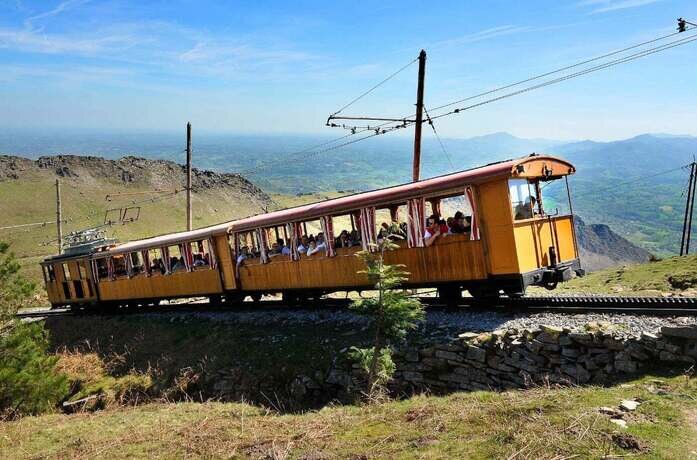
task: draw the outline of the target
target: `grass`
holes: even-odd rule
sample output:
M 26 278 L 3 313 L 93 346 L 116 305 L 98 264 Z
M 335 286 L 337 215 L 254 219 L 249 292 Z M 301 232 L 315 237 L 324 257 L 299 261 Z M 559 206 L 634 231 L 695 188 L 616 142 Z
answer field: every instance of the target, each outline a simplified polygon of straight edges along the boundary
M 661 293 L 682 293 L 697 295 L 697 254 L 683 257 L 674 257 L 655 262 L 611 268 L 589 274 L 584 277 L 574 279 L 569 282 L 560 284 L 556 292 L 606 293 L 636 295 L 655 295 Z
M 205 403 L 153 404 L 87 414 L 39 416 L 0 424 L 0 449 L 7 458 L 125 458 L 129 457 L 296 458 L 602 458 L 606 456 L 630 456 L 634 458 L 689 458 L 697 450 L 695 423 L 697 386 L 694 380 L 682 376 L 670 378 L 649 377 L 611 388 L 594 387 L 555 389 L 542 388 L 501 393 L 484 392 L 460 393 L 444 397 L 418 396 L 408 400 L 387 402 L 364 406 L 338 406 L 301 414 L 280 415 L 265 409 L 244 404 L 211 402 Z M 602 406 L 617 407 L 622 399 L 635 398 L 643 402 L 636 411 L 626 415 L 627 429 L 619 428 L 597 410 Z
M 107 209 L 129 206 L 135 201 L 141 201 L 156 197 L 156 195 L 131 195 L 106 202 L 105 195 L 120 192 L 143 192 L 154 188 L 143 185 L 124 184 L 105 180 L 85 182 L 76 180 L 64 179 L 61 184 L 63 218 L 67 220 L 64 226 L 63 234 L 101 224 Z M 54 222 L 56 217 L 54 178 L 37 173 L 20 181 L 0 181 L 0 215 L 6 216 L 1 226 L 38 222 Z M 160 201 L 140 203 L 141 209 L 139 221 L 126 225 L 118 225 L 107 228 L 109 236 L 125 241 L 171 232 L 185 230 L 185 193 L 180 193 Z M 41 259 L 56 252 L 56 234 L 55 224 L 50 224 L 43 227 L 40 226 L 0 231 L 0 240 L 9 242 L 12 250 L 23 264 L 25 276 L 37 282 L 41 280 L 41 272 L 38 264 Z M 237 190 L 217 190 L 193 194 L 194 227 L 197 228 L 261 212 L 261 207 Z

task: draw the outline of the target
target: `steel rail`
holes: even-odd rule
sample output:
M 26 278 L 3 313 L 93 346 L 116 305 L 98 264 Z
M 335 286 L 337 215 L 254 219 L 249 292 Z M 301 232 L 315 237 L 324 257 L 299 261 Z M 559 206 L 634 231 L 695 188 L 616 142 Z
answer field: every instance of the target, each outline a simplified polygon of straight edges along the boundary
M 473 309 L 506 312 L 512 311 L 519 312 L 598 313 L 627 313 L 649 315 L 697 315 L 697 297 L 652 297 L 630 296 L 580 295 L 561 295 L 559 296 L 535 296 L 515 298 L 501 297 L 494 299 L 478 299 L 467 297 L 453 301 L 449 301 L 436 297 L 421 297 L 420 300 L 429 307 L 463 308 L 468 307 Z M 299 305 L 290 304 L 281 300 L 263 300 L 259 302 L 246 302 L 213 304 L 207 303 L 181 303 L 139 307 L 112 307 L 101 310 L 91 309 L 71 309 L 37 310 L 16 313 L 18 318 L 32 318 L 75 315 L 79 314 L 100 315 L 149 313 L 224 311 L 238 311 L 277 308 L 289 309 L 300 308 L 346 308 L 350 303 L 350 299 L 338 299 L 326 298 L 318 300 L 306 301 Z

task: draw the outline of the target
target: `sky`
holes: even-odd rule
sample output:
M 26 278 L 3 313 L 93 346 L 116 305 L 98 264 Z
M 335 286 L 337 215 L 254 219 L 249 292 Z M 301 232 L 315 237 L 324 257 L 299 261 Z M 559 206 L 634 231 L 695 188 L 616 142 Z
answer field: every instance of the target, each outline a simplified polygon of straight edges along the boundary
M 242 133 L 319 133 L 337 136 L 345 132 L 325 127 L 326 117 L 415 58 L 423 47 L 427 53 L 425 104 L 427 109 L 674 31 L 680 15 L 697 22 L 697 3 L 692 0 L 452 1 L 271 1 L 153 0 L 149 1 L 93 0 L 38 1 L 0 0 L 0 125 L 8 129 L 36 130 L 63 129 L 79 130 L 178 131 L 189 121 L 200 131 Z M 469 137 L 501 131 L 528 138 L 614 140 L 648 132 L 697 135 L 697 42 L 629 63 L 438 120 L 435 124 L 442 137 Z M 343 114 L 400 117 L 413 113 L 417 67 L 413 64 L 348 109 Z

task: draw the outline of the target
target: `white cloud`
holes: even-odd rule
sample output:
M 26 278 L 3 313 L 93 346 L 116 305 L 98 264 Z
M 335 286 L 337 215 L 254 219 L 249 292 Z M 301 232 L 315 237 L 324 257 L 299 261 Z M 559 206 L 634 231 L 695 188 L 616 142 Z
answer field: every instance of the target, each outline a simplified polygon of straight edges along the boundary
M 502 36 L 514 34 L 528 31 L 531 27 L 523 26 L 503 25 L 482 30 L 477 32 L 440 41 L 433 43 L 430 47 L 459 45 L 464 44 L 478 42 Z
M 658 2 L 663 0 L 585 0 L 577 3 L 577 6 L 582 7 L 595 7 L 591 12 L 591 14 L 601 13 L 613 11 L 638 7 Z

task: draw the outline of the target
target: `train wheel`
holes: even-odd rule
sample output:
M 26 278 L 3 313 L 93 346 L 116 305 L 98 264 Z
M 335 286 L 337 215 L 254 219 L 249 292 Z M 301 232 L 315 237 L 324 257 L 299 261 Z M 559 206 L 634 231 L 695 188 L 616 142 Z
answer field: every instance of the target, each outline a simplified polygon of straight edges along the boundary
M 525 289 L 505 289 L 504 292 L 509 298 L 519 298 L 524 296 L 525 294 Z
M 493 288 L 476 287 L 472 287 L 467 289 L 470 294 L 474 298 L 479 301 L 492 301 L 498 299 L 499 295 L 499 291 Z
M 209 296 L 209 302 L 211 306 L 217 306 L 221 305 L 222 301 L 222 296 L 220 295 L 211 295 L 213 296 Z
M 262 293 L 253 293 L 249 295 L 251 296 L 252 301 L 256 303 L 261 301 L 262 295 Z
M 454 285 L 449 285 L 447 286 L 442 286 L 438 288 L 438 297 L 443 301 L 450 307 L 457 306 L 462 300 L 462 290 L 460 286 Z

